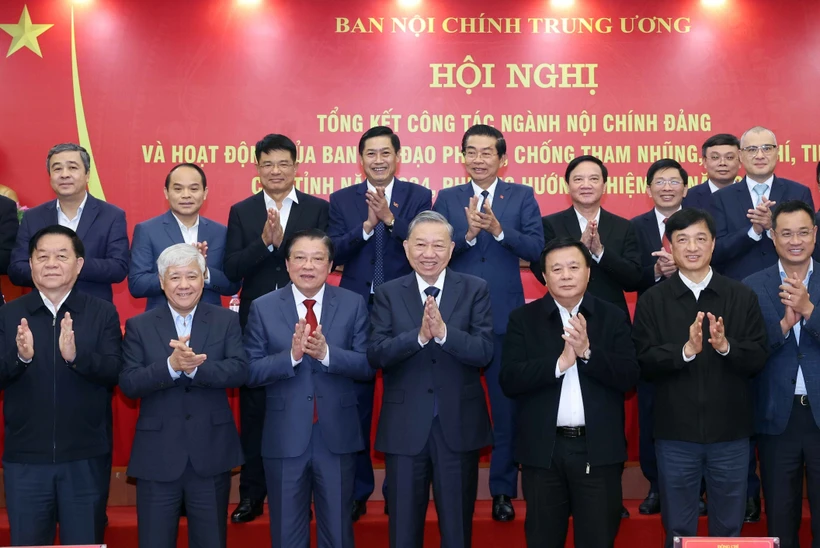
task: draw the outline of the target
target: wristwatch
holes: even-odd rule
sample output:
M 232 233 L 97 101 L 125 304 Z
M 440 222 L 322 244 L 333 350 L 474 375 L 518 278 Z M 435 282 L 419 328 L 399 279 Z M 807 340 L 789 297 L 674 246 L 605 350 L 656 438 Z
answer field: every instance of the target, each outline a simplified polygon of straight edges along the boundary
M 385 227 L 391 230 L 393 229 L 395 222 L 395 217 L 393 217 L 393 218 L 389 223 L 385 222 Z
M 590 359 L 591 355 L 591 349 L 588 347 L 581 357 L 584 361 L 588 361 Z

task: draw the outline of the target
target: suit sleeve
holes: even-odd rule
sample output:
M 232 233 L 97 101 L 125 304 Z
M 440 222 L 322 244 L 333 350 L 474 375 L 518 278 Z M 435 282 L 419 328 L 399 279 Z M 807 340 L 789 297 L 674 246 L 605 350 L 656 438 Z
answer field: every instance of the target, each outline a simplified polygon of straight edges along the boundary
M 269 385 L 281 380 L 285 380 L 295 376 L 295 369 L 292 364 L 291 357 L 291 350 L 290 345 L 273 355 L 268 355 L 267 346 L 268 337 L 266 336 L 267 328 L 265 324 L 257 302 L 252 302 L 247 323 L 245 327 L 245 348 L 249 363 L 249 372 L 247 384 L 250 387 Z
M 408 235 L 409 224 L 420 212 L 432 210 L 432 194 L 431 190 L 419 185 L 413 185 L 416 187 L 411 194 L 415 199 L 413 203 L 405 209 L 409 216 L 395 215 L 394 225 L 392 231 L 392 236 L 400 241 L 406 240 Z
M 474 293 L 470 308 L 469 331 L 463 331 L 448 325 L 447 330 L 446 340 L 441 349 L 455 358 L 462 364 L 480 368 L 488 366 L 492 360 L 493 354 L 493 329 L 489 289 L 485 281 L 481 281 Z
M 316 228 L 326 233 L 327 233 L 329 225 L 329 204 L 327 200 L 317 198 L 319 206 Z
M 655 284 L 655 274 L 654 267 L 657 260 L 650 254 L 656 250 L 648 248 L 647 239 L 644 237 L 638 237 L 639 251 L 641 255 L 641 276 L 640 281 L 636 289 L 638 291 L 644 291 Z M 630 221 L 636 236 L 641 234 L 640 228 L 641 218 L 639 217 Z
M 663 322 L 663 318 L 658 318 L 654 296 L 650 291 L 639 298 L 636 306 L 632 333 L 642 377 L 647 380 L 654 380 L 680 371 L 690 363 L 683 360 L 682 349 L 688 337 L 688 325 L 681 325 L 680 329 L 683 336 L 683 342 L 672 342 L 661 340 L 657 326 Z
M 772 305 L 765 291 L 765 279 L 761 271 L 745 278 L 742 283 L 754 291 L 765 323 L 770 354 L 772 355 L 778 351 L 783 347 L 787 339 L 782 332 L 780 325 L 780 318 Z M 804 325 L 803 330 L 811 323 L 811 320 Z M 809 329 L 800 333 L 812 333 Z M 818 328 L 820 323 L 815 320 Z
M 555 232 L 546 215 L 542 220 L 542 226 L 545 244 L 549 242 L 556 237 Z M 541 270 L 540 257 L 539 255 L 538 259 L 530 263 L 530 269 L 535 277 L 542 285 L 547 285 Z
M 730 232 L 726 201 L 724 197 L 725 192 L 718 195 L 712 195 L 711 210 L 716 224 L 716 242 L 712 262 L 713 266 L 730 263 L 737 258 L 748 253 L 757 242 L 748 236 L 748 231 L 752 224 L 743 224 L 743 228 Z
M 542 390 L 544 387 L 558 383 L 560 379 L 555 377 L 555 366 L 563 348 L 556 350 L 546 345 L 533 356 L 528 352 L 527 333 L 531 328 L 524 308 L 513 312 L 510 316 L 502 352 L 501 365 L 499 376 L 499 384 L 506 397 L 513 398 Z
M 329 373 L 342 375 L 358 381 L 369 381 L 374 377 L 375 371 L 370 367 L 367 357 L 367 344 L 369 324 L 368 314 L 363 298 L 357 295 L 355 316 L 353 322 L 353 337 L 350 345 L 350 349 L 329 345 L 330 361 L 327 369 Z
M 598 266 L 623 288 L 627 292 L 637 290 L 641 279 L 641 260 L 640 249 L 634 229 L 630 223 L 626 223 L 623 238 L 623 247 L 620 253 L 606 252 L 606 246 Z
M 224 245 L 218 254 L 214 254 L 209 250 L 207 263 L 209 278 L 209 282 L 205 288 L 225 296 L 230 296 L 238 293 L 241 287 L 240 283 L 229 280 L 223 270 Z
M 238 314 L 232 313 L 228 314 L 221 314 L 227 318 L 226 333 L 223 340 L 224 358 L 217 360 L 206 359 L 198 368 L 192 384 L 195 386 L 211 388 L 238 388 L 246 383 L 248 375 L 248 363 L 243 345 L 241 329 L 239 323 Z
M 724 362 L 729 368 L 742 375 L 752 377 L 764 368 L 769 354 L 769 349 L 766 326 L 763 319 L 757 297 L 750 288 L 742 294 L 733 295 L 732 298 L 743 307 L 736 316 L 736 321 L 740 322 L 741 329 L 739 335 L 727 334 L 727 340 L 730 346 L 729 354 L 725 356 L 718 355 L 720 360 Z M 712 351 L 708 342 L 704 340 L 704 351 Z
M 104 251 L 104 257 L 86 257 L 78 278 L 80 280 L 97 283 L 119 283 L 127 277 L 129 265 L 129 247 L 125 211 L 117 210 L 110 221 L 110 226 L 96 226 L 91 229 L 98 235 L 102 234 L 105 238 Z M 102 222 L 101 216 L 96 219 Z
M 74 362 L 69 365 L 70 369 L 85 378 L 89 381 L 110 388 L 116 387 L 123 366 L 122 347 L 122 334 L 119 317 L 116 308 L 107 302 L 103 309 L 90 311 L 100 317 L 94 318 L 91 327 L 98 331 L 90 337 L 76 337 L 77 343 L 76 347 L 77 353 Z M 83 345 L 83 341 L 93 341 L 94 346 L 90 348 Z
M 544 231 L 538 204 L 535 198 L 532 188 L 524 185 L 519 185 L 524 194 L 521 209 L 521 231 L 511 226 L 502 226 L 504 237 L 501 244 L 523 260 L 537 263 L 545 244 L 544 239 Z
M 245 244 L 243 236 L 245 229 L 241 220 L 241 213 L 235 204 L 230 210 L 226 236 L 224 263 L 224 273 L 231 282 L 238 283 L 252 272 L 257 265 L 269 257 L 271 253 L 263 242 L 260 229 L 249 244 Z
M 437 212 L 443 215 L 454 228 L 453 238 L 455 245 L 452 256 L 456 257 L 468 251 L 474 247 L 467 244 L 466 237 L 467 229 L 465 220 L 464 227 L 463 232 L 459 227 L 463 224 L 455 222 L 455 215 L 460 215 L 465 218 L 465 214 L 463 210 L 455 211 L 451 211 L 448 202 L 447 195 L 440 192 L 432 209 Z
M 619 314 L 619 317 L 606 318 L 607 325 L 599 326 L 605 332 L 612 335 L 604 340 L 594 340 L 594 336 L 590 340 L 590 347 L 591 355 L 589 361 L 577 360 L 578 372 L 594 379 L 604 385 L 625 393 L 634 388 L 640 376 L 640 370 L 636 357 L 634 344 L 631 339 L 631 329 L 626 314 Z
M 1 312 L 0 314 L 0 391 L 13 384 L 25 371 L 28 366 L 18 359 L 17 346 L 14 342 L 16 334 L 16 327 L 12 321 Z M 2 306 L 0 311 L 7 310 L 9 306 Z M 13 330 L 14 334 L 10 333 L 7 335 L 6 331 L 7 327 L 9 331 Z M 7 345 L 7 339 L 13 342 Z
M 420 351 L 422 347 L 418 344 L 419 329 L 415 328 L 394 336 L 393 331 L 391 305 L 389 297 L 385 291 L 383 286 L 379 286 L 374 292 L 374 302 L 371 314 L 370 344 L 367 350 L 367 358 L 372 368 L 387 370 L 402 363 Z
M 153 256 L 151 240 L 143 224 L 139 222 L 134 229 L 128 278 L 129 293 L 135 298 L 158 296 L 163 294 L 160 284 L 156 262 L 157 257 Z
M 11 260 L 8 269 L 8 276 L 13 284 L 22 287 L 33 287 L 29 258 L 28 248 L 32 232 L 30 217 L 24 214 L 23 218 L 18 230 L 15 244 L 11 254 Z
M 132 318 L 126 321 L 125 334 L 122 345 L 124 366 L 119 376 L 119 387 L 123 394 L 132 399 L 138 399 L 149 395 L 154 392 L 174 387 L 175 383 L 168 371 L 167 358 L 154 361 L 150 361 L 139 328 Z
M 363 239 L 363 222 L 355 223 L 351 226 L 347 226 L 345 211 L 354 209 L 354 203 L 344 203 L 337 193 L 330 194 L 328 235 L 334 244 L 334 265 L 344 265 L 364 247 L 368 242 Z M 359 194 L 346 193 L 358 199 Z
M 0 201 L 2 208 L 0 212 L 0 274 L 7 274 L 11 259 L 11 254 L 14 247 L 19 227 L 15 203 L 9 199 Z

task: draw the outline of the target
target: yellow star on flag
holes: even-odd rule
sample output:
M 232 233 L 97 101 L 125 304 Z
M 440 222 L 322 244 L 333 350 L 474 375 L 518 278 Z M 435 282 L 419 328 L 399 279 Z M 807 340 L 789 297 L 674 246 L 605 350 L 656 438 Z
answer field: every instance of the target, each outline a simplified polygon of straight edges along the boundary
M 18 24 L 0 24 L 0 29 L 7 33 L 13 38 L 7 54 L 7 58 L 22 48 L 26 47 L 42 58 L 42 56 L 37 38 L 53 26 L 53 24 L 33 24 L 26 5 L 25 4 Z

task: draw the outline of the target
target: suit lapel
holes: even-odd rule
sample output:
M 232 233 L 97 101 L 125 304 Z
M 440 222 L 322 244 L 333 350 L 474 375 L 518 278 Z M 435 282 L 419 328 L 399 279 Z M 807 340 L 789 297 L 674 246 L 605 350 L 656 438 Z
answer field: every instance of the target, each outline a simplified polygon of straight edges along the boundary
M 460 205 L 465 208 L 469 206 L 470 199 L 474 196 L 474 192 L 472 182 L 467 183 L 463 184 L 458 187 L 460 191 L 459 198 Z
M 326 284 L 321 313 L 321 323 L 323 334 L 324 332 L 326 337 L 332 327 L 332 323 L 336 313 L 338 304 L 337 301 L 337 296 L 334 287 Z
M 305 206 L 305 194 L 298 191 L 296 191 L 297 198 L 300 202 L 292 202 L 287 224 L 284 228 L 284 235 L 283 242 L 287 241 L 291 235 L 301 230 L 300 222 L 301 216 L 301 212 Z
M 199 225 L 197 235 L 197 242 L 206 242 L 210 240 L 210 232 L 211 230 L 210 221 L 200 215 L 199 218 Z
M 409 185 L 414 183 L 405 182 L 394 179 L 394 183 L 390 203 L 388 204 L 394 216 L 398 216 L 399 212 L 404 210 L 409 192 Z
M 366 200 L 367 182 L 362 182 L 359 186 L 356 191 L 358 197 L 360 198 L 356 200 L 356 209 L 361 219 L 367 219 L 368 215 L 368 208 Z M 395 187 L 394 190 L 395 193 Z
M 279 308 L 287 325 L 291 330 L 298 323 L 299 319 L 290 282 L 285 287 L 281 289 L 279 297 L 281 301 Z
M 463 292 L 463 278 L 453 271 L 448 268 L 446 275 L 441 298 L 440 311 L 442 319 L 446 324 L 450 319 L 455 308 Z
M 491 201 L 491 206 L 494 214 L 503 227 L 505 223 L 501 221 L 503 220 L 506 209 L 507 203 L 509 203 L 510 184 L 500 179 L 497 179 L 497 183 L 493 198 Z
M 767 281 L 765 289 L 775 309 L 779 318 L 783 317 L 785 311 L 785 307 L 782 303 L 779 295 L 781 282 L 779 274 L 779 270 L 776 263 L 772 268 L 768 269 L 767 274 Z M 813 275 L 810 281 L 811 286 L 814 279 Z
M 267 220 L 267 209 L 263 190 L 256 195 L 251 207 L 247 213 L 249 218 L 247 226 L 251 234 L 246 234 L 251 241 L 254 241 L 261 233 Z
M 209 339 L 210 323 L 209 319 L 210 311 L 205 307 L 201 306 L 201 302 L 194 315 L 189 346 L 194 349 L 195 353 L 201 353 Z
M 47 203 L 46 208 L 48 212 L 48 217 L 45 221 L 45 224 L 42 226 L 47 226 L 54 225 L 58 224 L 58 215 L 56 206 L 57 204 L 57 200 L 54 200 Z
M 154 325 L 161 343 L 161 347 L 164 348 L 166 355 L 169 356 L 172 354 L 173 350 L 169 345 L 170 340 L 178 338 L 175 326 L 168 304 L 156 308 Z
M 769 195 L 769 200 L 773 201 L 779 204 L 781 203 L 785 192 L 785 186 L 775 175 L 774 177 Z
M 185 243 L 177 221 L 170 209 L 163 218 L 163 226 L 167 235 L 173 244 Z
M 743 218 L 745 218 L 748 210 L 755 207 L 748 189 L 747 180 L 745 176 L 742 181 L 731 186 L 731 187 L 736 194 L 733 202 L 738 205 L 735 206 L 738 211 L 738 215 L 742 214 Z
M 654 208 L 643 218 L 647 226 L 646 229 L 650 236 L 650 241 L 652 245 L 652 251 L 660 250 L 662 246 L 662 241 L 659 232 Z
M 424 311 L 415 272 L 405 277 L 403 284 L 402 298 L 411 318 L 420 325 Z
M 568 234 L 575 239 L 580 240 L 581 236 L 581 232 L 580 227 L 576 213 L 573 207 L 571 205 L 570 208 L 564 212 L 562 220 Z
M 77 232 L 78 237 L 82 240 L 86 240 L 85 239 L 91 226 L 99 213 L 99 201 L 88 193 L 87 201 L 78 225 Z

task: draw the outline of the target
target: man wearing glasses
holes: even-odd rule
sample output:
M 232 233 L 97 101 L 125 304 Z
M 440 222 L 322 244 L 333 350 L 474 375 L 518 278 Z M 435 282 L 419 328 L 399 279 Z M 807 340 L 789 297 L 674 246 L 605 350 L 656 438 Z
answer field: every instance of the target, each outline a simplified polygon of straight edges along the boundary
M 251 303 L 254 299 L 285 286 L 289 281 L 285 260 L 284 245 L 290 236 L 300 231 L 315 228 L 323 231 L 327 229 L 329 204 L 325 201 L 296 190 L 294 184 L 298 166 L 296 145 L 285 135 L 269 134 L 257 143 L 255 150 L 258 174 L 263 191 L 232 206 L 229 214 L 223 271 L 231 282 L 242 282 L 239 314 L 240 324 L 244 330 L 247 321 Z M 236 523 L 251 521 L 262 513 L 266 490 L 261 454 L 262 423 L 265 411 L 265 392 L 263 388 L 241 387 L 240 392 L 240 434 L 245 460 L 240 476 L 240 503 L 230 518 Z
M 708 138 L 702 145 L 702 163 L 709 179 L 705 182 L 695 186 L 689 190 L 683 201 L 683 207 L 702 209 L 710 208 L 711 197 L 713 193 L 734 183 L 740 168 L 740 142 L 736 136 L 729 134 L 717 134 Z

